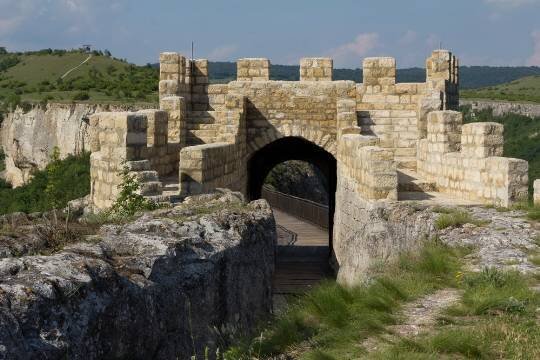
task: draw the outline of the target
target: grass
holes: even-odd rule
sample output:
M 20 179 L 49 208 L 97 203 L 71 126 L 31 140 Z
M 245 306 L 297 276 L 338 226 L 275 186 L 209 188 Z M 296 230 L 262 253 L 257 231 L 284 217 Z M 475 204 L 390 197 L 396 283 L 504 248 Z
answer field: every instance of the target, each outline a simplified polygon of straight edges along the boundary
M 477 89 L 461 91 L 460 95 L 462 98 L 483 99 L 509 101 L 519 101 L 540 103 L 540 75 L 535 75 L 521 78 L 508 83 Z
M 436 359 L 440 358 L 511 359 L 538 359 L 540 355 L 540 326 L 538 326 L 537 309 L 540 304 L 540 295 L 529 288 L 530 280 L 517 272 L 505 272 L 493 269 L 486 269 L 481 272 L 466 275 L 460 285 L 464 292 L 461 302 L 447 310 L 447 321 L 441 323 L 438 328 L 430 333 L 425 333 L 413 339 L 402 339 L 396 343 L 389 345 L 371 357 L 378 359 Z
M 526 217 L 531 220 L 536 221 L 540 221 L 540 206 L 533 203 L 532 199 L 529 199 L 529 200 L 518 202 L 514 204 L 509 208 L 496 209 L 498 210 L 496 211 L 501 211 L 520 210 L 526 212 Z
M 112 57 L 94 53 L 89 61 L 63 79 L 59 78 L 68 71 L 82 63 L 89 55 L 79 51 L 68 51 L 61 54 L 53 53 L 44 53 L 0 54 L 0 64 L 3 58 L 18 58 L 18 63 L 0 72 L 0 102 L 4 101 L 8 107 L 23 102 L 41 102 L 52 101 L 59 102 L 76 100 L 78 95 L 82 92 L 87 93 L 89 102 L 120 102 L 157 103 L 158 78 L 159 69 L 149 66 L 137 66 Z
M 472 224 L 478 226 L 483 226 L 489 223 L 489 221 L 476 219 L 467 211 L 462 209 L 444 208 L 437 207 L 432 210 L 435 212 L 441 213 L 435 222 L 435 227 L 440 230 L 450 227 L 459 227 L 465 224 Z
M 271 321 L 260 337 L 242 342 L 229 350 L 225 359 L 258 359 L 296 351 L 302 349 L 299 359 L 342 359 L 357 358 L 366 352 L 359 345 L 365 338 L 385 331 L 385 327 L 399 321 L 397 313 L 403 303 L 445 287 L 456 286 L 456 278 L 461 266 L 460 259 L 461 253 L 436 242 L 430 242 L 417 254 L 408 253 L 403 255 L 395 262 L 386 266 L 384 272 L 376 273 L 370 282 L 350 288 L 343 287 L 332 281 L 326 282 L 300 298 L 283 313 Z

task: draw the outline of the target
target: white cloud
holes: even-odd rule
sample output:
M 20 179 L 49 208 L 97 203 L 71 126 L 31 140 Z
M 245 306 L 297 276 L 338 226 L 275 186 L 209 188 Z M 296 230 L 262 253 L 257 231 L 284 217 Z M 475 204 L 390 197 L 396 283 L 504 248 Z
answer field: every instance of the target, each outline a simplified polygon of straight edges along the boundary
M 361 58 L 369 55 L 372 50 L 379 46 L 379 35 L 376 33 L 362 33 L 357 35 L 354 41 L 344 44 L 334 49 L 329 52 L 331 57 L 338 63 L 343 62 L 347 62 L 354 61 L 359 64 Z
M 533 32 L 532 31 L 531 36 L 532 36 L 534 45 L 533 46 L 533 54 L 527 60 L 526 64 L 530 66 L 540 66 L 540 30 L 537 30 Z
M 232 55 L 236 52 L 238 48 L 237 45 L 230 44 L 232 45 L 223 45 L 218 47 L 214 49 L 209 53 L 208 58 L 215 61 L 221 61 L 230 60 L 231 55 Z

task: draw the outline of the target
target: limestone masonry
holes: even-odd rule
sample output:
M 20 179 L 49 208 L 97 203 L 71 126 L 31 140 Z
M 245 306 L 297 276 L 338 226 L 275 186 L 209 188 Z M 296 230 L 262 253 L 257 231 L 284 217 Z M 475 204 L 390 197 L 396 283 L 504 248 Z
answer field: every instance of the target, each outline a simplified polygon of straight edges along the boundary
M 119 172 L 125 162 L 141 182 L 143 194 L 157 201 L 209 192 L 217 188 L 229 188 L 249 196 L 257 193 L 252 180 L 257 169 L 252 166 L 252 160 L 261 149 L 276 145 L 276 158 L 300 160 L 301 148 L 281 148 L 277 145 L 290 138 L 299 138 L 334 157 L 337 163 L 334 233 L 334 248 L 338 248 L 359 221 L 352 215 L 357 204 L 402 199 L 410 184 L 402 182 L 411 175 L 421 183 L 421 189 L 447 194 L 453 198 L 506 207 L 527 196 L 528 166 L 526 161 L 502 157 L 503 127 L 494 123 L 477 123 L 464 125 L 458 111 L 459 60 L 448 51 L 437 50 L 426 60 L 426 83 L 396 83 L 396 60 L 388 57 L 363 59 L 363 83 L 332 80 L 333 61 L 327 58 L 304 58 L 300 64 L 300 81 L 272 81 L 270 61 L 262 58 L 239 59 L 237 63 L 237 80 L 226 84 L 208 84 L 208 60 L 190 60 L 177 53 L 162 53 L 160 57 L 160 110 L 118 113 L 99 113 L 90 117 L 92 200 L 97 210 L 110 206 L 118 194 Z

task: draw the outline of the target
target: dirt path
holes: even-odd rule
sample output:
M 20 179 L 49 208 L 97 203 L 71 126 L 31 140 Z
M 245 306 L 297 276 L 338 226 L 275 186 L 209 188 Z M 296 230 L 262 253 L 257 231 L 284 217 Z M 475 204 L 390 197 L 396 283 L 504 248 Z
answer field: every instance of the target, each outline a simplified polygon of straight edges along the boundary
M 416 300 L 405 305 L 400 316 L 403 320 L 399 324 L 388 327 L 387 332 L 381 335 L 368 338 L 363 342 L 362 346 L 370 353 L 378 350 L 380 346 L 386 343 L 392 343 L 404 337 L 410 337 L 418 335 L 419 333 L 428 331 L 436 325 L 437 319 L 443 310 L 459 301 L 461 294 L 459 290 L 455 289 L 447 288 Z
M 61 77 L 61 79 L 63 79 L 67 76 L 72 72 L 74 71 L 83 65 L 87 62 L 92 58 L 92 55 L 88 55 L 90 56 L 86 59 L 80 64 L 73 68 L 69 70 L 64 74 Z

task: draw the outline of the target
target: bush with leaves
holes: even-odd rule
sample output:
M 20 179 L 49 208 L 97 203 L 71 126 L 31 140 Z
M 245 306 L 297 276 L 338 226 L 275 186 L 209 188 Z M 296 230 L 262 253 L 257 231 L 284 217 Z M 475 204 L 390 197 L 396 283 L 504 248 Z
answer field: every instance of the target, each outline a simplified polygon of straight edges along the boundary
M 0 184 L 0 214 L 16 212 L 24 212 L 28 213 L 45 211 L 50 210 L 54 207 L 58 208 L 62 208 L 66 206 L 68 201 L 83 197 L 90 193 L 90 153 L 85 153 L 76 156 L 70 155 L 62 160 L 58 159 L 49 164 L 46 169 L 34 172 L 31 180 L 25 185 L 13 189 L 7 184 Z
M 138 193 L 141 184 L 137 181 L 136 176 L 131 173 L 126 164 L 123 168 L 119 174 L 122 178 L 122 182 L 120 186 L 120 192 L 116 200 L 111 208 L 108 212 L 112 218 L 127 218 L 132 216 L 139 211 L 158 209 L 158 205 L 154 202 L 147 199 Z

